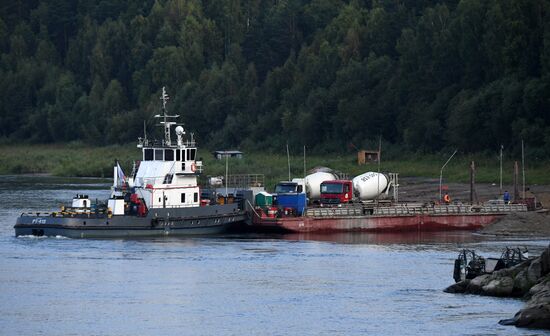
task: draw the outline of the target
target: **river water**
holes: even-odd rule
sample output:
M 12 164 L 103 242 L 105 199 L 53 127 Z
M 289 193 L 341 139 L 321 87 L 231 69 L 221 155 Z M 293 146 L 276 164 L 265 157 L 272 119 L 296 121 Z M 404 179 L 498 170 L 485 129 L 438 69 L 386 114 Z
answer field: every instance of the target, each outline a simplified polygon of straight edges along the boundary
M 526 245 L 534 255 L 548 245 L 548 241 L 498 241 L 464 232 L 424 234 L 252 235 L 234 235 L 189 238 L 84 240 L 60 238 L 15 238 L 13 227 L 17 216 L 24 211 L 52 211 L 78 193 L 88 194 L 92 198 L 107 198 L 109 184 L 95 179 L 64 179 L 42 176 L 0 176 L 0 335 L 383 335 L 540 335 L 546 333 L 536 330 L 526 330 L 497 325 L 499 320 L 512 317 L 524 304 L 520 300 L 443 293 L 443 289 L 452 283 L 453 261 L 461 247 L 474 248 L 485 256 L 498 256 L 505 246 Z

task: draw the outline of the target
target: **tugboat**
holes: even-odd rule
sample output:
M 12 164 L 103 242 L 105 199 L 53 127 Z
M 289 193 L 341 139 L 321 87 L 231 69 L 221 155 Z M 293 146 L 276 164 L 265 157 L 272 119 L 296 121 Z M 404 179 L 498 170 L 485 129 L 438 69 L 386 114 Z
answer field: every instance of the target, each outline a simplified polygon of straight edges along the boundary
M 149 141 L 146 136 L 139 138 L 137 147 L 142 150 L 142 161 L 135 164 L 131 176 L 126 177 L 118 163 L 114 166 L 114 181 L 110 197 L 106 203 L 92 203 L 87 195 L 77 195 L 70 206 L 62 206 L 60 211 L 49 213 L 24 213 L 18 218 L 14 227 L 16 236 L 61 236 L 73 238 L 134 237 L 213 234 L 225 232 L 230 226 L 246 220 L 246 213 L 243 206 L 229 197 L 213 197 L 212 193 L 204 193 L 208 198 L 201 197 L 201 190 L 197 180 L 203 169 L 202 161 L 196 159 L 197 148 L 192 132 L 188 139 L 182 126 L 174 127 L 177 138 L 175 144 L 171 138 L 171 129 L 179 115 L 167 115 L 166 104 L 169 98 L 163 86 L 162 93 L 162 114 L 158 114 L 154 117 L 162 120 L 158 123 L 164 128 L 164 139 L 160 141 Z

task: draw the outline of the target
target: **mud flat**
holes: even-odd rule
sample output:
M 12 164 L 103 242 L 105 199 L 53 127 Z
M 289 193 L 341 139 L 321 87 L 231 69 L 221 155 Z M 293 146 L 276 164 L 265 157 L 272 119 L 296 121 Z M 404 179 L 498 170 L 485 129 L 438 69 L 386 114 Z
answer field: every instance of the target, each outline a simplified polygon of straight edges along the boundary
M 550 238 L 550 214 L 547 212 L 542 213 L 536 212 L 529 212 L 525 213 L 513 213 L 486 227 L 480 230 L 479 233 L 489 235 L 518 238 Z

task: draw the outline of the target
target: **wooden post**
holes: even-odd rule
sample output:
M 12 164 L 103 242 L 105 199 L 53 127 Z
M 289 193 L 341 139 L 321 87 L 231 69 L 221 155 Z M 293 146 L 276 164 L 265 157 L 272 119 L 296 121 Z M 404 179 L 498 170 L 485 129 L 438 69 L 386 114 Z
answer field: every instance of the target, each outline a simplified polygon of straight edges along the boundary
M 514 191 L 514 202 L 517 202 L 519 199 L 519 190 L 518 185 L 519 181 L 518 180 L 519 172 L 519 168 L 518 161 L 515 161 L 514 164 L 514 173 L 513 177 Z
M 470 204 L 478 203 L 477 202 L 477 195 L 475 191 L 475 162 L 473 161 L 471 162 L 470 171 Z

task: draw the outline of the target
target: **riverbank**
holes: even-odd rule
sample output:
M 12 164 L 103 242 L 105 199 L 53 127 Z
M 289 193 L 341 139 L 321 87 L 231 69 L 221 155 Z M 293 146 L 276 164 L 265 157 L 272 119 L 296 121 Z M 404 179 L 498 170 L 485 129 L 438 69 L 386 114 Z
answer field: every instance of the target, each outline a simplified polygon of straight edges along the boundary
M 72 177 L 112 177 L 113 167 L 115 159 L 130 163 L 140 152 L 133 151 L 127 146 L 89 147 L 78 144 L 56 144 L 54 145 L 20 145 L 10 146 L 4 145 L 0 146 L 0 175 L 29 174 L 50 174 L 55 176 Z M 128 167 L 132 167 L 129 163 Z
M 550 238 L 550 215 L 547 211 L 542 213 L 536 212 L 529 212 L 525 213 L 516 213 L 510 214 L 498 221 L 478 231 L 481 234 L 501 237 L 520 238 L 542 238 L 546 239 Z
M 114 160 L 118 159 L 125 170 L 131 169 L 133 161 L 140 158 L 141 152 L 132 144 L 101 147 L 92 147 L 77 143 L 64 144 L 34 145 L 0 145 L 0 174 L 29 174 L 46 173 L 61 176 L 111 177 Z M 230 159 L 229 164 L 229 174 L 253 173 L 265 175 L 267 188 L 272 187 L 279 181 L 288 179 L 288 166 L 286 154 L 282 151 L 278 154 L 262 152 L 245 152 L 244 159 Z M 429 181 L 437 186 L 441 167 L 447 158 L 446 154 L 436 155 L 432 154 L 426 155 L 412 154 L 404 155 L 390 153 L 382 157 L 380 171 L 397 172 L 403 177 L 425 176 L 433 178 Z M 477 165 L 476 182 L 499 185 L 499 162 L 497 157 L 482 155 L 458 155 L 445 167 L 443 183 L 451 188 L 453 183 L 469 183 L 469 164 L 473 159 Z M 328 167 L 355 176 L 367 171 L 378 171 L 378 165 L 374 164 L 358 166 L 356 153 L 348 151 L 322 155 L 307 155 L 306 160 L 307 169 L 320 166 Z M 550 161 L 530 162 L 527 168 L 526 181 L 530 186 L 550 184 Z M 225 175 L 225 161 L 216 160 L 209 149 L 200 148 L 197 156 L 203 160 L 207 176 Z M 304 172 L 303 154 L 290 156 L 291 177 L 303 176 Z M 503 166 L 503 180 L 506 185 L 511 185 L 513 163 L 512 159 L 505 159 Z

